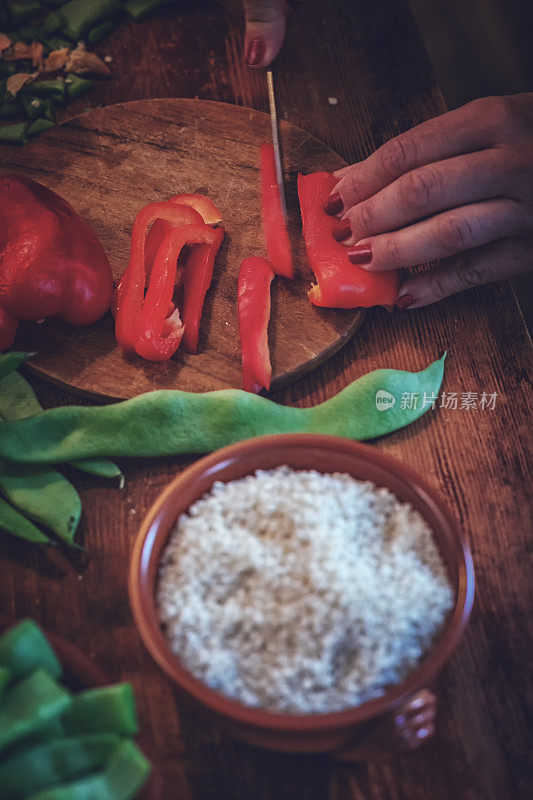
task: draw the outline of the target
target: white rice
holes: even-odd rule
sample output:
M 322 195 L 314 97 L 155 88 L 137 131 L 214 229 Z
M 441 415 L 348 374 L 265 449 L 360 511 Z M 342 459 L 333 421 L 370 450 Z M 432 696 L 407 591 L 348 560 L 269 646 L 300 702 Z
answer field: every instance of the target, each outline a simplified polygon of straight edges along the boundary
M 212 688 L 247 705 L 278 712 L 301 713 L 335 711 L 355 706 L 383 694 L 388 687 L 401 681 L 427 653 L 454 602 L 454 593 L 429 528 L 419 513 L 386 490 L 343 474 L 329 475 L 280 467 L 225 484 L 218 482 L 179 519 L 163 555 L 157 594 L 160 619 L 173 651 L 188 670 Z

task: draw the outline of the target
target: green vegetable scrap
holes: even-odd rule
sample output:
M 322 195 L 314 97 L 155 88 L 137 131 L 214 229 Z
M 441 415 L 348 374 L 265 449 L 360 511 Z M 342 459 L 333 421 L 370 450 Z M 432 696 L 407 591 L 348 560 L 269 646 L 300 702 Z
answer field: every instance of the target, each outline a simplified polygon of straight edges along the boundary
M 24 109 L 30 121 L 42 118 L 53 122 L 53 118 L 54 106 L 53 101 L 49 98 L 40 98 L 29 94 L 21 96 L 21 101 Z
M 18 26 L 26 22 L 36 15 L 40 13 L 42 9 L 42 4 L 37 0 L 6 0 L 6 4 L 10 13 L 11 21 L 13 25 Z
M 132 741 L 127 740 L 120 743 L 112 754 L 104 770 L 72 782 L 57 786 L 32 795 L 26 800 L 96 800 L 131 800 L 144 783 L 150 771 L 150 764 L 141 752 Z
M 128 14 L 137 22 L 145 19 L 152 13 L 159 8 L 165 5 L 168 5 L 171 0 L 128 0 L 125 4 L 125 8 Z
M 16 123 L 9 125 L 0 127 L 0 143 L 23 145 L 27 140 L 26 134 L 27 128 L 27 123 Z
M 45 411 L 41 415 L 0 425 L 0 457 L 17 462 L 40 464 L 60 463 L 72 459 L 100 456 L 157 456 L 207 452 L 238 441 L 266 434 L 298 432 L 330 434 L 358 440 L 372 439 L 402 428 L 422 416 L 432 405 L 422 403 L 423 396 L 438 393 L 443 378 L 444 356 L 421 372 L 413 373 L 399 370 L 383 369 L 369 373 L 356 380 L 334 397 L 312 408 L 301 409 L 279 405 L 266 398 L 239 390 L 223 390 L 201 394 L 167 390 L 150 392 L 120 403 L 95 407 L 68 406 Z M 402 406 L 401 399 L 403 393 L 418 394 L 421 401 L 416 408 Z M 380 403 L 380 397 L 389 397 L 385 409 Z
M 4 692 L 0 706 L 0 752 L 10 746 L 20 741 L 38 729 L 50 720 L 62 714 L 71 703 L 72 699 L 70 693 L 63 688 L 45 670 L 37 670 L 28 677 L 18 682 L 11 688 Z
M 0 636 L 0 666 L 9 670 L 11 681 L 19 680 L 39 669 L 43 670 L 53 677 L 57 678 L 61 677 L 62 669 L 60 663 L 54 651 L 40 627 L 32 619 L 26 618 Z
M 72 73 L 67 73 L 65 80 L 65 86 L 67 97 L 72 100 L 75 99 L 91 89 L 94 85 L 94 81 L 80 77 Z
M 122 683 L 117 685 L 87 690 L 78 694 L 62 719 L 63 724 L 67 733 L 72 734 L 112 732 L 120 736 L 135 736 L 138 731 L 138 727 L 134 692 L 130 683 Z
M 69 0 L 56 13 L 61 19 L 61 25 L 60 30 L 69 38 L 74 41 L 82 39 L 91 29 L 117 15 L 123 11 L 122 4 L 116 0 L 92 0 L 88 2 L 84 0 Z
M 0 763 L 0 800 L 23 800 L 32 794 L 104 768 L 110 759 L 120 742 L 119 736 L 109 733 L 57 739 L 37 744 L 26 749 L 20 749 Z

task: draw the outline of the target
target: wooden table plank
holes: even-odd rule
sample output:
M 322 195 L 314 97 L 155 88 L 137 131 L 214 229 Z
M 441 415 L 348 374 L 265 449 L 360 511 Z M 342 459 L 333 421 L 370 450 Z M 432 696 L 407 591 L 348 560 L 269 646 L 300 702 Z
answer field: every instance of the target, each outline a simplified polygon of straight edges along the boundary
M 527 604 L 526 535 L 530 528 L 529 507 L 531 424 L 531 346 L 508 284 L 474 290 L 427 309 L 392 315 L 374 310 L 354 340 L 326 365 L 274 397 L 278 401 L 307 406 L 331 396 L 360 374 L 384 366 L 418 370 L 447 349 L 445 392 L 498 392 L 494 411 L 439 408 L 410 427 L 375 444 L 424 473 L 447 496 L 471 542 L 477 574 L 477 597 L 471 624 L 458 651 L 439 680 L 440 713 L 436 738 L 421 749 L 384 766 L 335 765 L 328 757 L 284 756 L 257 750 L 225 738 L 175 702 L 172 687 L 143 648 L 133 626 L 127 599 L 125 566 L 141 518 L 170 477 L 193 460 L 185 458 L 123 463 L 127 484 L 122 492 L 88 476 L 75 476 L 85 506 L 81 529 L 89 554 L 49 554 L 3 536 L 0 607 L 20 616 L 30 614 L 92 653 L 113 679 L 130 678 L 136 686 L 143 726 L 161 761 L 167 798 L 182 800 L 346 800 L 353 797 L 368 800 L 504 800 L 527 796 L 526 690 L 528 663 L 524 649 L 531 618 Z M 276 67 L 279 115 L 315 134 L 349 161 L 365 156 L 389 137 L 445 109 L 406 1 L 339 0 L 335 3 L 307 0 L 289 20 L 287 40 Z M 163 12 L 141 26 L 127 25 L 97 49 L 113 56 L 114 78 L 68 108 L 77 113 L 85 107 L 146 97 L 181 96 L 223 100 L 267 110 L 263 74 L 246 70 L 241 63 L 242 34 L 239 21 L 226 15 L 217 4 L 188 2 Z M 71 403 L 74 399 L 35 379 L 34 386 L 45 405 Z

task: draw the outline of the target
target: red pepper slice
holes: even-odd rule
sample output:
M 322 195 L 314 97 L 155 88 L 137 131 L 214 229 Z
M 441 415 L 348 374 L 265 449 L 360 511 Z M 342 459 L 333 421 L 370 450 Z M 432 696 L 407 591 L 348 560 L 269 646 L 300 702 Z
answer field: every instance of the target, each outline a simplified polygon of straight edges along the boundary
M 57 315 L 71 324 L 84 325 L 93 323 L 105 313 L 111 302 L 113 278 L 108 259 L 98 239 L 89 226 L 64 199 L 46 187 L 28 178 L 18 175 L 0 175 L 0 348 L 4 349 L 11 346 L 19 319 L 33 321 Z
M 193 247 L 189 255 L 182 273 L 184 290 L 183 299 L 182 319 L 185 329 L 183 336 L 183 348 L 189 353 L 196 353 L 198 345 L 200 321 L 205 297 L 211 283 L 215 258 L 224 237 L 224 227 L 212 228 L 215 235 L 214 244 L 199 244 Z
M 213 247 L 220 238 L 220 232 L 202 223 L 173 228 L 166 234 L 156 254 L 149 284 L 139 318 L 135 326 L 136 330 L 135 351 L 146 359 L 158 361 L 169 359 L 177 349 L 183 336 L 184 328 L 177 308 L 167 315 L 172 304 L 178 257 L 184 245 L 206 244 Z
M 274 149 L 271 144 L 263 144 L 260 149 L 261 175 L 262 214 L 268 258 L 275 273 L 288 278 L 294 278 L 294 270 L 289 239 L 285 222 L 283 215 L 275 164 Z
M 262 388 L 269 389 L 272 371 L 268 343 L 268 326 L 271 306 L 270 287 L 275 272 L 268 260 L 262 257 L 248 257 L 242 262 L 238 280 L 238 313 L 243 369 L 243 390 L 258 393 Z
M 200 194 L 192 193 L 183 193 L 171 197 L 168 202 L 179 204 L 194 208 L 201 216 L 205 224 L 211 225 L 215 225 L 220 223 L 222 219 L 222 214 L 209 197 Z M 158 248 L 164 236 L 172 228 L 171 224 L 161 219 L 155 221 L 146 239 L 146 257 L 147 273 L 149 274 Z
M 348 258 L 348 248 L 333 239 L 332 232 L 334 219 L 324 212 L 323 205 L 338 180 L 331 174 L 326 172 L 317 172 L 310 175 L 298 175 L 298 188 L 304 235 L 308 259 L 317 280 L 317 285 L 313 286 L 309 293 L 310 302 L 318 306 L 340 308 L 370 307 L 376 305 L 392 307 L 396 299 L 399 283 L 399 271 L 371 272 L 351 263 Z
M 174 226 L 193 225 L 204 226 L 203 220 L 199 213 L 192 208 L 167 202 L 149 204 L 139 211 L 133 226 L 129 265 L 122 277 L 116 291 L 117 308 L 115 324 L 115 332 L 118 344 L 127 352 L 131 353 L 135 352 L 137 333 L 137 324 L 143 304 L 146 282 L 145 243 L 148 227 L 158 219 L 162 219 Z M 165 311 L 169 310 L 167 304 Z

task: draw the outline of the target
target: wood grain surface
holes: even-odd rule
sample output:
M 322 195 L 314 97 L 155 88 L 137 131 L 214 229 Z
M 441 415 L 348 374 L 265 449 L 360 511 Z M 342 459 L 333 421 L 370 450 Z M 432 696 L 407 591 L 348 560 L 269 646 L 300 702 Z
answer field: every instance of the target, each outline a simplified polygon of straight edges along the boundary
M 142 724 L 159 757 L 168 800 L 457 800 L 517 800 L 530 796 L 530 745 L 527 714 L 531 620 L 527 542 L 531 529 L 531 344 L 508 283 L 472 290 L 426 309 L 391 315 L 381 310 L 371 312 L 356 337 L 323 366 L 274 396 L 277 401 L 306 407 L 331 396 L 360 375 L 380 367 L 421 369 L 447 348 L 448 354 L 443 391 L 457 394 L 458 408 L 437 408 L 410 427 L 376 442 L 375 446 L 409 463 L 444 493 L 471 542 L 478 588 L 472 617 L 463 641 L 436 685 L 440 708 L 434 740 L 386 765 L 338 765 L 327 757 L 282 756 L 242 745 L 224 737 L 177 702 L 171 685 L 143 648 L 130 616 L 126 581 L 127 563 L 140 521 L 159 492 L 191 459 L 181 458 L 123 462 L 127 482 L 123 491 L 96 479 L 72 476 L 82 493 L 84 509 L 81 532 L 88 554 L 48 553 L 2 535 L 0 606 L 19 616 L 30 614 L 92 654 L 113 679 L 131 679 L 136 687 Z M 362 158 L 393 135 L 446 110 L 406 0 L 306 0 L 289 19 L 287 39 L 277 63 L 277 96 L 280 115 L 318 137 L 349 162 Z M 176 96 L 220 100 L 267 111 L 264 76 L 242 66 L 242 24 L 216 4 L 189 1 L 167 9 L 140 26 L 127 25 L 97 50 L 113 56 L 113 79 L 76 104 L 75 109 L 148 97 Z M 495 410 L 460 409 L 462 392 L 497 392 Z M 48 406 L 75 402 L 74 398 L 33 378 L 40 399 Z M 24 150 L 4 154 L 3 168 L 24 155 Z
M 116 283 L 128 264 L 132 226 L 137 212 L 149 202 L 160 201 L 182 192 L 206 193 L 222 211 L 225 237 L 216 260 L 211 291 L 207 295 L 203 311 L 198 354 L 189 355 L 180 348 L 169 362 L 150 362 L 137 356 L 125 357 L 116 342 L 111 312 L 92 326 L 77 329 L 58 320 L 21 324 L 14 347 L 38 353 L 30 362 L 32 369 L 57 384 L 97 398 L 124 399 L 150 390 L 175 388 L 198 392 L 242 386 L 242 368 L 237 313 L 237 280 L 242 259 L 252 255 L 266 255 L 260 210 L 259 145 L 271 139 L 270 116 L 252 109 L 198 99 L 161 99 L 137 101 L 98 109 L 72 119 L 15 153 L 3 153 L 9 168 L 40 181 L 64 197 L 94 229 L 108 254 Z M 365 311 L 320 309 L 311 305 L 306 295 L 313 282 L 303 244 L 296 183 L 297 174 L 342 167 L 346 162 L 326 145 L 293 124 L 283 121 L 280 126 L 287 190 L 288 228 L 292 245 L 296 275 L 294 280 L 277 279 L 272 283 L 272 309 L 269 337 L 273 375 L 272 390 L 286 385 L 330 357 L 351 337 L 362 321 Z

